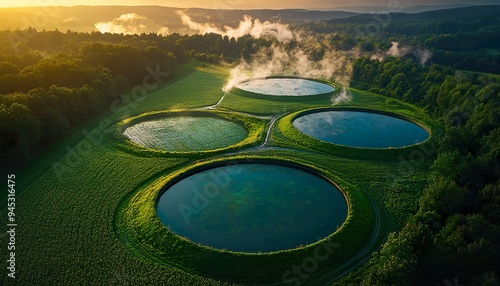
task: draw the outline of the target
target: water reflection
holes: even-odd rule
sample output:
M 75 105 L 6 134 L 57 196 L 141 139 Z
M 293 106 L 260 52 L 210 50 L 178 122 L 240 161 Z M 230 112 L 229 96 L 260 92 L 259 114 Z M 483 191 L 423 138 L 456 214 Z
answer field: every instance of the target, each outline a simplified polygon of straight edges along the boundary
M 403 147 L 425 141 L 429 136 L 426 130 L 415 124 L 402 119 L 386 115 L 374 113 L 357 111 L 323 111 L 298 117 L 293 121 L 293 126 L 305 134 L 323 141 L 348 146 L 370 148 L 376 148 Z
M 310 80 L 291 78 L 269 78 L 267 79 L 256 79 L 241 83 L 236 86 L 239 88 L 251 92 L 276 96 L 305 96 L 328 93 L 335 91 L 332 86 L 322 83 Z
M 307 245 L 334 232 L 345 221 L 347 214 L 347 205 L 342 195 L 336 187 L 326 180 L 312 173 L 293 168 L 274 164 L 253 163 L 218 167 L 196 173 L 175 183 L 162 195 L 158 203 L 157 214 L 164 224 L 178 234 L 198 243 L 222 249 L 246 252 L 272 251 L 295 248 L 300 245 Z
M 204 117 L 174 116 L 165 118 L 151 120 L 138 123 L 126 128 L 124 135 L 128 137 L 132 142 L 145 147 L 153 149 L 169 151 L 198 151 L 216 149 L 221 148 L 235 144 L 245 139 L 248 133 L 245 128 L 234 122 L 220 118 Z

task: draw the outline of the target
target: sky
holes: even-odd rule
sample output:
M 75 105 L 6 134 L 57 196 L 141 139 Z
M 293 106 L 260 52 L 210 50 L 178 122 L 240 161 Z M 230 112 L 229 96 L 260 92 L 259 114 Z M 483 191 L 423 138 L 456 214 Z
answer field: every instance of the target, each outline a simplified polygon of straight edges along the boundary
M 129 5 L 133 6 L 154 5 L 184 8 L 194 7 L 216 9 L 257 9 L 261 8 L 278 9 L 294 8 L 315 9 L 320 9 L 351 6 L 382 6 L 397 5 L 406 6 L 429 5 L 466 4 L 472 3 L 476 5 L 483 5 L 492 4 L 496 5 L 500 4 L 500 0 L 311 0 L 307 1 L 301 0 L 216 0 L 175 0 L 171 1 L 159 0 L 0 0 L 0 7 L 16 7 L 39 6 L 65 6 L 88 5 Z

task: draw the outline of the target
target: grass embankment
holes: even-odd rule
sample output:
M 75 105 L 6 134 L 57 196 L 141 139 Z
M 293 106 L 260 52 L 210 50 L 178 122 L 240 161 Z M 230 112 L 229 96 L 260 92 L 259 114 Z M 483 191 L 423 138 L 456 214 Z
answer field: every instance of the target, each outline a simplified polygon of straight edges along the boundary
M 262 283 L 279 282 L 286 271 L 291 269 L 293 265 L 302 265 L 303 260 L 308 257 L 314 257 L 314 251 L 328 240 L 338 246 L 330 257 L 319 265 L 318 270 L 338 266 L 356 254 L 357 251 L 369 242 L 374 222 L 373 210 L 367 195 L 356 187 L 331 174 L 328 170 L 314 165 L 308 160 L 293 158 L 291 151 L 283 155 L 271 154 L 258 156 L 254 155 L 242 155 L 225 158 L 216 158 L 194 164 L 186 168 L 181 168 L 157 179 L 154 183 L 148 185 L 125 201 L 118 212 L 117 228 L 122 240 L 127 242 L 137 252 L 156 261 L 166 264 L 173 264 L 206 276 L 212 276 L 238 282 L 249 283 Z M 239 253 L 220 250 L 192 243 L 187 240 L 176 235 L 164 226 L 156 215 L 156 202 L 162 192 L 164 186 L 169 182 L 189 173 L 194 169 L 218 163 L 230 161 L 246 161 L 269 160 L 281 162 L 298 163 L 323 175 L 337 183 L 343 192 L 349 204 L 349 213 L 346 221 L 339 230 L 325 239 L 316 243 L 291 250 L 257 254 L 251 253 Z
M 318 79 L 312 79 L 294 76 L 272 76 L 268 79 L 277 79 L 281 78 L 288 79 L 305 79 L 334 87 L 334 92 L 329 92 L 311 95 L 306 96 L 288 95 L 283 95 L 279 96 L 262 94 L 241 89 L 235 86 L 231 89 L 231 93 L 237 95 L 245 97 L 264 100 L 273 101 L 284 103 L 299 102 L 303 102 L 306 97 L 308 102 L 316 102 L 320 101 L 329 100 L 334 93 L 338 92 L 338 88 L 336 84 L 332 82 L 324 80 Z
M 316 81 L 334 86 L 337 89 L 332 93 L 309 96 L 275 96 L 258 94 L 242 90 L 238 88 L 234 88 L 227 95 L 219 107 L 231 110 L 236 110 L 253 114 L 266 115 L 270 115 L 280 114 L 312 107 L 313 106 L 328 106 L 332 104 L 331 98 L 338 92 L 336 84 L 326 81 L 315 80 Z
M 292 140 L 302 146 L 315 150 L 338 156 L 362 159 L 363 160 L 396 160 L 401 157 L 407 157 L 411 154 L 419 151 L 423 149 L 428 149 L 429 147 L 424 145 L 434 144 L 430 142 L 435 140 L 432 135 L 437 133 L 438 130 L 432 131 L 432 127 L 397 113 L 373 109 L 354 107 L 332 107 L 328 108 L 314 108 L 303 111 L 298 111 L 284 117 L 279 121 L 278 125 L 279 131 L 283 136 L 285 140 Z M 429 139 L 419 144 L 398 148 L 359 148 L 334 144 L 320 140 L 304 134 L 298 130 L 293 125 L 293 121 L 300 116 L 323 111 L 336 111 L 342 111 L 348 110 L 357 111 L 362 111 L 371 112 L 389 115 L 407 120 L 419 125 L 429 132 Z
M 263 141 L 263 135 L 266 124 L 265 120 L 253 117 L 238 115 L 240 114 L 212 110 L 210 111 L 199 111 L 177 110 L 175 111 L 170 111 L 150 112 L 122 120 L 116 126 L 110 136 L 108 136 L 108 141 L 119 149 L 131 153 L 142 156 L 179 156 L 195 158 L 218 154 L 256 145 Z M 247 133 L 244 140 L 231 145 L 220 148 L 212 148 L 215 142 L 206 142 L 202 148 L 207 150 L 191 151 L 169 151 L 147 148 L 131 141 L 123 132 L 126 128 L 138 123 L 151 120 L 178 116 L 203 117 L 207 117 L 226 120 L 234 122 L 245 128 Z M 225 130 L 220 130 L 217 141 L 220 141 L 224 135 Z M 185 139 L 189 138 L 176 137 L 171 140 Z M 174 142 L 170 145 L 179 145 L 179 142 Z M 210 130 L 203 130 L 203 132 L 210 132 Z M 216 145 L 222 145 L 215 141 Z M 198 135 L 203 137 L 203 134 Z

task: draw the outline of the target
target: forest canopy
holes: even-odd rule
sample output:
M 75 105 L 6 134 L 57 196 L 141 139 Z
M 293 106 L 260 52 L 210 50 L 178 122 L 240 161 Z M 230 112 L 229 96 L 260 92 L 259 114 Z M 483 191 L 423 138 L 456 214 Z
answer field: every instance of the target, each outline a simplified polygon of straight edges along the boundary
M 133 86 L 142 84 L 146 76 L 153 70 L 167 76 L 162 81 L 176 75 L 178 65 L 187 62 L 191 56 L 203 61 L 214 62 L 221 60 L 224 56 L 238 58 L 241 45 L 249 38 L 233 39 L 212 34 L 208 35 L 182 36 L 175 33 L 166 37 L 154 34 L 130 35 L 49 31 L 39 32 L 33 29 L 29 31 L 8 31 L 0 32 L 0 75 L 0 116 L 2 124 L 0 128 L 0 155 L 5 156 L 12 156 L 25 159 L 40 146 L 50 144 L 68 133 L 72 127 L 80 124 L 102 112 L 109 109 L 112 102 L 117 100 Z M 8 40 L 21 38 L 28 33 L 34 36 L 27 42 L 12 46 Z

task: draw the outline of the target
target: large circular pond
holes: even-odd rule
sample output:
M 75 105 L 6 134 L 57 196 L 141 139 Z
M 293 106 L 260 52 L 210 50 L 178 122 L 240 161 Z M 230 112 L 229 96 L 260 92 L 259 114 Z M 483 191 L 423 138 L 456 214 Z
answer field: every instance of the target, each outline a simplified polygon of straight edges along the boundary
M 331 182 L 319 175 L 301 168 L 265 162 L 227 165 L 213 167 L 199 171 L 178 180 L 166 187 L 157 204 L 157 213 L 163 224 L 176 233 L 196 243 L 217 248 L 240 252 L 266 252 L 290 249 L 315 242 L 331 234 L 345 221 L 347 214 L 347 204 L 342 194 Z
M 306 96 L 330 93 L 334 91 L 334 87 L 330 85 L 323 83 L 311 80 L 296 78 L 267 78 L 265 79 L 257 79 L 244 82 L 237 84 L 236 87 L 249 92 L 274 96 Z
M 429 138 L 429 133 L 424 129 L 418 125 L 403 119 L 383 114 L 369 112 L 348 110 L 340 111 L 329 110 L 311 113 L 297 117 L 293 122 L 293 126 L 300 131 L 305 134 L 320 140 L 336 144 L 355 147 L 372 148 L 394 148 L 412 145 L 422 142 Z
M 126 128 L 124 134 L 133 142 L 147 148 L 175 152 L 188 152 L 218 149 L 232 145 L 244 140 L 249 132 L 240 125 L 234 122 L 220 118 L 210 117 L 171 116 L 169 117 L 152 119 L 135 124 Z

